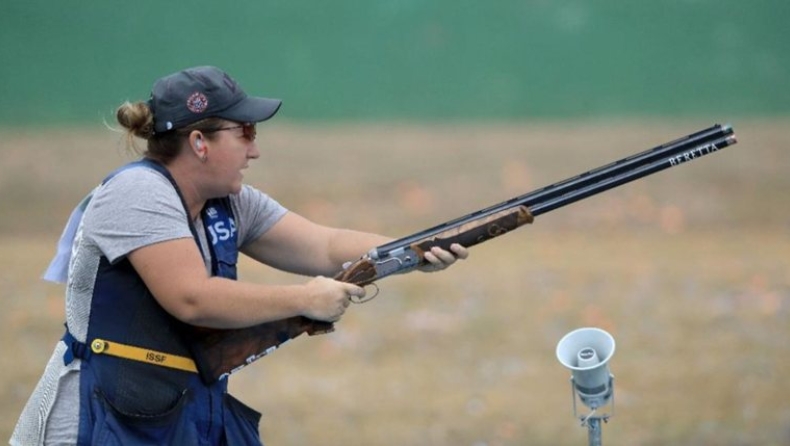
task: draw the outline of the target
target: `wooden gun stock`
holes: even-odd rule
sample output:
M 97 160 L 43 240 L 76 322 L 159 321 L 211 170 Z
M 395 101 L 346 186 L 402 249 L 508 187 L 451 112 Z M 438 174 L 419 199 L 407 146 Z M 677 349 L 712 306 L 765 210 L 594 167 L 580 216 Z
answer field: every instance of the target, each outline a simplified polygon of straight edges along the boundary
M 272 352 L 285 342 L 304 333 L 311 335 L 323 334 L 335 330 L 332 323 L 313 320 L 299 316 L 240 329 L 213 329 L 189 326 L 189 335 L 193 344 L 192 353 L 202 380 L 207 383 L 211 383 L 233 373 L 260 358 Z

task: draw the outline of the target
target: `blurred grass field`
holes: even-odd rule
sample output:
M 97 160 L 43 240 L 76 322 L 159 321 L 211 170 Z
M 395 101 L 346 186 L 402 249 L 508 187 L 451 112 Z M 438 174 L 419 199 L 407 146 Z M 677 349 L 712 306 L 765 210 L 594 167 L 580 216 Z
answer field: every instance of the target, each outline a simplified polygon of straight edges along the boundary
M 788 209 L 790 121 L 733 120 L 739 143 L 720 152 L 538 217 L 533 225 L 473 248 L 470 259 L 441 274 L 412 274 L 386 279 L 376 300 L 352 308 L 331 335 L 299 338 L 233 376 L 230 389 L 242 400 L 263 413 L 261 428 L 265 443 L 273 445 L 586 445 L 587 433 L 572 416 L 568 371 L 555 360 L 555 345 L 564 334 L 583 325 L 600 327 L 614 335 L 618 347 L 611 363 L 616 393 L 615 416 L 602 428 L 605 445 L 790 445 L 790 304 L 790 213 Z M 258 128 L 262 157 L 245 172 L 246 181 L 263 189 L 290 208 L 320 222 L 403 236 L 707 127 L 713 122 L 660 121 L 654 122 L 507 123 L 436 125 L 303 126 L 275 121 Z M 0 254 L 0 336 L 6 352 L 0 360 L 2 370 L 0 436 L 7 439 L 63 328 L 62 288 L 38 280 L 54 251 L 61 228 L 75 203 L 112 168 L 128 160 L 119 135 L 104 129 L 5 129 L 0 129 Z M 259 282 L 300 282 L 304 280 L 243 261 L 241 279 Z

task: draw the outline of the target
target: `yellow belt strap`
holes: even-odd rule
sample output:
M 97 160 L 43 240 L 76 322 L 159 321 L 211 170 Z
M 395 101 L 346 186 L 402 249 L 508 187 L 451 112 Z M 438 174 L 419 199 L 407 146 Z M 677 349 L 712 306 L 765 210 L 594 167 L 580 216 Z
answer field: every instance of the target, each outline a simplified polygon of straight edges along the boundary
M 194 361 L 190 358 L 161 352 L 149 349 L 137 347 L 96 338 L 91 343 L 91 349 L 94 354 L 104 354 L 113 356 L 181 370 L 191 372 L 197 373 L 197 369 Z

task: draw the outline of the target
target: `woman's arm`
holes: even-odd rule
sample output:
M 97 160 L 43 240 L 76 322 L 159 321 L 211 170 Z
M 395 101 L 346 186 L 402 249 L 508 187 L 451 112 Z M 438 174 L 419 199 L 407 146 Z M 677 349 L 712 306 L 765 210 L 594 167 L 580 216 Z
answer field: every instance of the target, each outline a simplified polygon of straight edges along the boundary
M 357 286 L 317 276 L 303 285 L 270 285 L 256 284 L 209 276 L 194 240 L 190 238 L 182 238 L 146 246 L 130 252 L 128 258 L 155 298 L 164 309 L 180 320 L 189 324 L 214 328 L 240 328 L 299 315 L 313 319 L 333 322 L 340 318 L 348 305 L 350 296 L 364 296 L 364 290 Z
M 332 277 L 341 271 L 344 263 L 357 260 L 372 249 L 390 242 L 391 238 L 385 236 L 345 229 L 333 228 L 317 224 L 293 212 L 289 212 L 270 229 L 252 243 L 243 248 L 243 252 L 258 261 L 282 270 L 311 276 L 320 275 Z M 428 264 L 420 269 L 426 272 L 433 272 L 442 270 L 454 263 L 458 259 L 465 259 L 468 255 L 467 250 L 460 245 L 454 244 L 449 252 L 437 247 L 424 254 Z
M 372 248 L 390 242 L 390 238 L 380 235 L 345 229 L 333 228 L 317 224 L 293 212 L 288 212 L 276 224 L 257 239 L 241 249 L 245 254 L 260 262 L 285 271 L 311 276 L 323 275 L 331 277 L 340 271 L 345 262 L 357 260 Z
M 240 328 L 301 315 L 312 319 L 333 322 L 339 320 L 349 304 L 351 296 L 364 297 L 365 291 L 362 287 L 326 278 L 340 271 L 344 262 L 357 259 L 372 248 L 387 243 L 391 238 L 379 235 L 318 225 L 290 211 L 264 234 L 243 249 L 246 254 L 257 260 L 283 270 L 315 277 L 302 285 L 272 285 L 256 284 L 209 276 L 197 246 L 192 238 L 181 238 L 153 244 L 135 250 L 128 254 L 128 258 L 155 298 L 163 308 L 175 317 L 189 324 L 214 328 Z M 454 244 L 452 253 L 436 248 L 424 255 L 429 262 L 424 271 L 438 271 L 467 256 L 466 249 Z

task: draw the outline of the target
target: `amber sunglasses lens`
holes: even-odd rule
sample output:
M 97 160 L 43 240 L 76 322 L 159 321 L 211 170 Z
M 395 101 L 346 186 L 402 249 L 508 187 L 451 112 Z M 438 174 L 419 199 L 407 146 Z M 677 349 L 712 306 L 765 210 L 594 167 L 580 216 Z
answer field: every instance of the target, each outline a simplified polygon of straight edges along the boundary
M 256 139 L 257 131 L 255 124 L 247 123 L 249 124 L 244 124 L 242 127 L 244 137 L 251 141 L 253 141 Z

